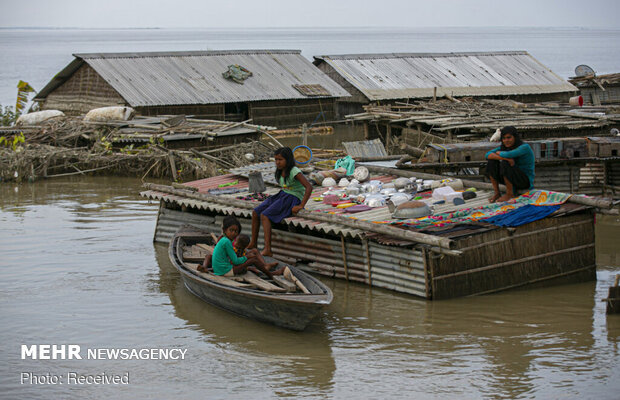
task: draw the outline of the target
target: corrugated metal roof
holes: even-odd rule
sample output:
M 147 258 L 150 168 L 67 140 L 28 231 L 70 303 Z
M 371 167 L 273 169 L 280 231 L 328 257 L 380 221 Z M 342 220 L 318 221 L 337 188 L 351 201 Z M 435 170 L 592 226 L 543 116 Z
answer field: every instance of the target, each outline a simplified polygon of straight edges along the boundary
M 387 156 L 387 153 L 380 139 L 376 139 L 372 140 L 361 141 L 351 142 L 342 142 L 342 144 L 345 148 L 346 153 L 350 156 L 355 158 L 358 157 L 378 157 Z
M 445 53 L 399 53 L 344 55 L 334 55 L 315 57 L 315 65 L 325 61 L 345 79 L 364 94 L 370 100 L 377 100 L 432 97 L 436 86 L 438 97 L 445 94 L 460 96 L 538 94 L 577 91 L 575 87 L 554 73 L 525 51 L 505 52 Z
M 37 95 L 38 100 L 43 98 L 62 83 L 85 61 L 133 107 L 196 104 L 212 104 L 271 100 L 344 97 L 349 96 L 347 92 L 304 57 L 299 50 L 240 50 L 235 51 L 156 52 L 138 53 L 109 53 L 73 54 L 77 59 L 72 62 Z M 241 85 L 221 76 L 232 64 L 239 64 L 254 74 Z M 304 96 L 292 85 L 318 85 L 322 86 L 331 95 L 327 96 Z
M 306 210 L 327 213 L 338 214 L 369 222 L 392 222 L 397 220 L 393 218 L 387 206 L 373 208 L 367 211 L 352 214 L 348 214 L 343 210 L 313 199 L 321 195 L 330 188 L 320 187 L 313 187 L 311 199 L 306 205 Z M 153 190 L 141 192 L 141 195 L 148 198 L 173 202 L 179 205 L 226 214 L 232 213 L 239 216 L 247 218 L 251 217 L 251 209 L 243 209 L 220 204 L 209 200 L 199 200 L 160 192 Z M 331 234 L 342 235 L 346 237 L 365 237 L 365 231 L 334 223 L 321 222 L 296 216 L 287 217 L 283 222 L 292 226 L 316 231 L 322 234 Z M 217 197 L 224 198 L 243 198 L 251 194 L 247 191 L 248 181 L 241 176 L 233 174 L 229 174 L 185 183 L 186 185 L 198 188 L 200 193 L 204 193 L 213 188 L 217 188 L 220 184 L 238 181 L 238 183 L 233 187 L 246 190 L 241 192 L 232 194 L 223 194 Z M 488 199 L 492 193 L 488 191 L 477 191 L 477 197 L 461 205 L 455 205 L 451 202 L 435 205 L 435 213 L 452 212 L 461 209 L 478 207 L 488 204 Z M 390 175 L 372 176 L 372 179 L 386 183 L 396 179 Z M 276 194 L 281 188 L 269 185 L 265 193 L 271 195 Z M 258 206 L 261 202 L 254 200 L 245 200 L 249 204 Z M 262 165 L 257 163 L 254 167 Z

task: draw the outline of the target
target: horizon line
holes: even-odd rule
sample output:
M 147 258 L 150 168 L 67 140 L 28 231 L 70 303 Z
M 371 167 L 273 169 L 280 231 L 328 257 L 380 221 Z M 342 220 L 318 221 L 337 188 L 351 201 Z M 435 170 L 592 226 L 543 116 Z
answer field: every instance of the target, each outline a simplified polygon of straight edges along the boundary
M 291 30 L 316 29 L 401 29 L 454 28 L 491 28 L 495 29 L 502 28 L 506 29 L 523 28 L 543 28 L 566 29 L 610 30 L 620 30 L 620 28 L 612 27 L 599 27 L 572 25 L 542 25 L 488 26 L 462 25 L 426 26 L 418 26 L 414 27 L 408 26 L 376 26 L 371 26 L 276 26 L 272 27 L 262 26 L 233 26 L 211 27 L 178 27 L 174 26 L 166 27 L 162 26 L 142 27 L 89 27 L 67 26 L 0 26 L 0 29 L 16 29 L 45 30 L 43 29 L 58 30 L 62 29 L 71 30 L 164 30 L 168 29 L 175 30 L 218 30 L 241 29 L 249 30 L 258 29 L 284 29 Z

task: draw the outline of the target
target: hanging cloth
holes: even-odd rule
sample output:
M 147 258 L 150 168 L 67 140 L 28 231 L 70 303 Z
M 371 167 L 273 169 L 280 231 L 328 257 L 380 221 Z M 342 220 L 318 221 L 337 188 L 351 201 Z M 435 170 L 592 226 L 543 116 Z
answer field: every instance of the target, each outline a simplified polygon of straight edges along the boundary
M 355 160 L 350 156 L 346 156 L 346 157 L 339 159 L 336 161 L 334 169 L 343 168 L 347 169 L 346 170 L 346 175 L 351 175 L 354 173 L 355 169 Z

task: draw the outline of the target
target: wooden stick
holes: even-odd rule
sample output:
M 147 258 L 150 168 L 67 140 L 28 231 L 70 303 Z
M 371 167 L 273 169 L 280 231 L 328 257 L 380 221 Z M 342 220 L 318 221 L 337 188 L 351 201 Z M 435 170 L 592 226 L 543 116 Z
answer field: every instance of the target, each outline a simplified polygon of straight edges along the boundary
M 192 148 L 192 149 L 189 150 L 194 154 L 200 157 L 207 159 L 216 163 L 218 163 L 228 169 L 236 167 L 234 165 L 228 162 L 207 154 L 202 153 Z
M 421 157 L 424 152 L 425 151 L 421 149 L 413 146 L 411 146 L 403 142 L 402 144 L 401 142 L 400 149 L 402 150 L 407 154 L 418 158 Z
M 90 172 L 98 170 L 100 170 L 112 167 L 116 164 L 112 164 L 105 166 L 82 171 L 78 172 L 66 173 L 46 176 L 46 178 L 51 178 L 64 176 L 68 176 L 86 173 L 86 172 Z
M 283 276 L 290 281 L 296 284 L 303 293 L 307 294 L 311 294 L 311 293 L 305 286 L 298 278 L 294 276 L 288 267 L 285 267 L 285 269 L 283 273 Z

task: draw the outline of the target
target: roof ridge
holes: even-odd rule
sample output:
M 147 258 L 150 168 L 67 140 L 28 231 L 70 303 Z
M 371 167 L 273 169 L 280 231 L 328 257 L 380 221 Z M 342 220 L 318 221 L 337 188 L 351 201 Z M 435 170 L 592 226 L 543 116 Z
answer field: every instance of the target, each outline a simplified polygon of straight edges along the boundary
M 160 57 L 172 57 L 176 56 L 180 57 L 189 56 L 210 56 L 223 55 L 246 54 L 301 54 L 301 50 L 271 49 L 256 49 L 252 50 L 206 50 L 184 51 L 143 52 L 121 52 L 99 53 L 77 53 L 72 55 L 75 57 L 85 59 L 92 59 L 99 58 L 103 59 L 110 58 L 137 58 Z

